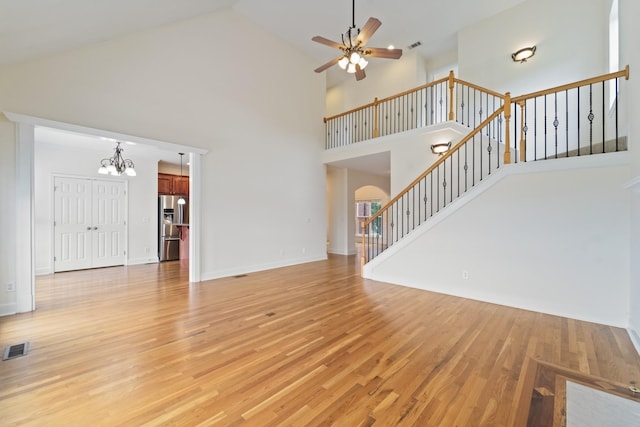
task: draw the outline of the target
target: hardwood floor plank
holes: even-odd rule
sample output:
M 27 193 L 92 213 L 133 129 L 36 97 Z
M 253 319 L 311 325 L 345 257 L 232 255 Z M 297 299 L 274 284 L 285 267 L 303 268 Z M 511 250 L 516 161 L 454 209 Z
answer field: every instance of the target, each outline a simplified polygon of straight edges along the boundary
M 530 360 L 537 360 L 623 384 L 640 380 L 640 359 L 623 329 L 541 314 L 361 279 L 355 257 L 331 256 L 330 260 L 189 285 L 187 272 L 175 262 L 55 274 L 37 279 L 37 312 L 0 318 L 0 338 L 3 345 L 29 340 L 32 348 L 28 356 L 0 363 L 0 425 L 15 426 L 67 425 L 304 426 L 511 426 L 526 418 L 535 377 Z

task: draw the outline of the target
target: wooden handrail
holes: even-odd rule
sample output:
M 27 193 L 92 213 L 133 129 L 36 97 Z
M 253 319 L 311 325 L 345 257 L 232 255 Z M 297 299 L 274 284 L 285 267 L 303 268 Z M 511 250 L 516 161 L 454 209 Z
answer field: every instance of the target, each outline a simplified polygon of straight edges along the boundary
M 376 218 L 381 215 L 420 181 L 428 175 L 440 165 L 443 163 L 472 138 L 482 130 L 486 126 L 499 115 L 504 112 L 504 104 L 488 117 L 472 131 L 464 137 L 451 149 L 444 155 L 434 163 L 424 172 L 401 191 L 391 200 L 386 204 L 377 212 L 363 223 L 365 228 Z
M 587 79 L 572 83 L 559 86 L 552 88 L 531 93 L 512 98 L 511 101 L 516 103 L 541 96 L 548 95 L 558 92 L 574 89 L 579 87 L 602 82 L 616 78 L 623 77 L 627 80 L 629 79 L 629 64 L 624 69 L 617 72 L 605 74 L 603 75 Z
M 354 108 L 345 112 L 324 118 L 325 123 L 330 120 L 341 117 L 345 115 L 350 114 L 369 107 L 375 106 L 381 103 L 398 98 L 411 93 L 434 86 L 448 80 L 448 77 L 446 77 L 441 79 L 422 85 L 388 97 L 381 99 L 375 99 L 374 102 L 363 105 L 359 107 Z
M 505 96 L 504 94 L 501 94 L 497 92 L 483 87 L 463 80 L 457 78 L 453 80 L 458 83 L 469 87 L 489 94 L 504 100 Z

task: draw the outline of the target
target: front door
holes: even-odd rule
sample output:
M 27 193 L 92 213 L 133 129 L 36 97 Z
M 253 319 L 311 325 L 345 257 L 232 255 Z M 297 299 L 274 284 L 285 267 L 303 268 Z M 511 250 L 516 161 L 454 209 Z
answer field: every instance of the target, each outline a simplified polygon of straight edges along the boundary
M 126 198 L 124 182 L 107 181 L 79 178 L 54 177 L 54 272 L 110 266 L 124 264 L 125 252 L 124 248 L 126 227 L 125 218 L 125 206 Z

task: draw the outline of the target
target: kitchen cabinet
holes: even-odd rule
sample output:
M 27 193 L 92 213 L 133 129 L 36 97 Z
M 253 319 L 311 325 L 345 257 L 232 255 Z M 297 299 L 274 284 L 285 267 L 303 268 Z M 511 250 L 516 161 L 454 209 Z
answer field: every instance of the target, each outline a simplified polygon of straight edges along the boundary
M 180 195 L 189 196 L 189 176 L 184 176 L 174 175 L 170 174 L 158 173 L 158 195 Z

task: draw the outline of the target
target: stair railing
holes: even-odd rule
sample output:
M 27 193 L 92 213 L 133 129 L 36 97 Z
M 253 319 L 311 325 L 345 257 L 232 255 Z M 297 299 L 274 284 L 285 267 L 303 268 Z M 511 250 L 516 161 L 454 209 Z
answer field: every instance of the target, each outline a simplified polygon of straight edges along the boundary
M 501 157 L 504 150 L 504 138 L 509 125 L 505 113 L 508 109 L 501 104 L 498 109 L 488 116 L 472 131 L 375 214 L 363 222 L 363 257 L 365 263 L 384 251 L 483 180 L 501 166 Z
M 373 102 L 333 116 L 324 118 L 325 128 L 325 150 L 343 147 L 366 140 L 451 121 L 455 121 L 464 126 L 475 128 L 489 112 L 494 110 L 505 101 L 503 95 L 456 78 L 451 70 L 449 76 L 383 99 L 375 98 Z
M 628 65 L 624 70 L 513 98 L 508 93 L 501 95 L 454 78 L 450 75 L 449 81 L 459 85 L 454 95 L 454 84 L 449 84 L 449 119 L 474 129 L 381 209 L 363 223 L 363 262 L 367 263 L 479 183 L 502 165 L 506 164 L 554 158 L 586 155 L 627 150 L 627 140 L 619 134 L 618 108 L 620 80 L 630 78 Z M 482 113 L 493 108 L 495 102 L 500 106 L 488 117 L 481 122 Z M 513 116 L 513 130 L 510 124 Z M 481 123 L 475 127 L 476 120 Z M 465 118 L 465 106 L 468 113 Z
M 533 161 L 554 158 L 578 156 L 627 150 L 627 139 L 619 135 L 619 116 L 618 105 L 620 82 L 622 78 L 629 80 L 629 66 L 620 71 L 512 98 L 513 122 L 513 139 L 509 145 L 520 154 L 512 160 L 516 162 Z

